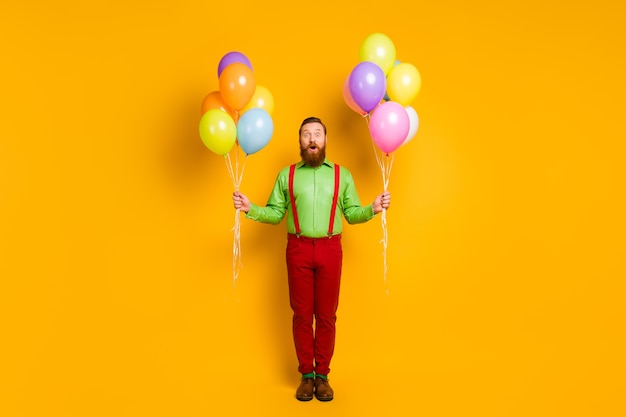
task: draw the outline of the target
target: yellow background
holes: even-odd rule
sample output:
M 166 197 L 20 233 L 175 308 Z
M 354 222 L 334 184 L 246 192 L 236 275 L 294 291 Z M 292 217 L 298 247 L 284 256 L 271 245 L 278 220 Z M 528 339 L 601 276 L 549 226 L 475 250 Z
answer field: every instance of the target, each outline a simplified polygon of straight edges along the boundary
M 375 1 L 272 4 L 252 1 L 54 1 L 9 2 L 0 12 L 1 95 L 0 122 L 0 312 L 1 322 L 0 413 L 4 416 L 75 416 L 352 415 L 375 416 L 625 416 L 624 250 L 625 30 L 626 7 L 620 1 Z M 218 88 L 217 65 L 223 54 L 236 49 L 250 57 L 258 84 L 266 86 L 275 97 L 274 134 L 268 146 L 247 158 L 241 189 L 255 202 L 264 204 L 278 169 L 297 160 L 297 130 L 303 117 L 319 115 L 329 127 L 328 157 L 352 170 L 362 201 L 368 204 L 381 189 L 382 181 L 365 121 L 342 101 L 342 82 L 357 63 L 360 43 L 372 32 L 384 32 L 395 43 L 398 59 L 416 65 L 424 84 L 413 105 L 422 123 L 415 138 L 396 152 L 390 181 L 393 203 L 388 215 L 388 272 L 384 280 L 380 218 L 344 229 L 344 271 L 332 381 L 337 397 L 332 403 L 298 403 L 293 397 L 298 378 L 291 337 L 284 262 L 285 228 L 241 220 L 242 270 L 234 286 L 232 265 L 233 187 L 223 160 L 202 145 L 197 129 L 203 96 Z

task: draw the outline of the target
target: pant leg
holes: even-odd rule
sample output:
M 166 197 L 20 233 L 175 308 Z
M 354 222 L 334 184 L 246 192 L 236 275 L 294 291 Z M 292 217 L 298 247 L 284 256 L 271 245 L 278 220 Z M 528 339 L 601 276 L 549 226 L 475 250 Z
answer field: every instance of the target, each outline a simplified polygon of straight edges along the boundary
M 303 374 L 314 372 L 314 338 L 313 327 L 314 305 L 314 289 L 313 246 L 310 242 L 289 235 L 286 253 L 290 303 L 293 314 L 292 332 L 298 363 L 298 371 Z
M 315 272 L 314 289 L 315 305 L 314 309 L 315 319 L 315 340 L 314 344 L 315 372 L 324 375 L 328 375 L 330 371 L 330 363 L 334 352 L 336 332 L 336 314 L 338 306 L 341 274 L 342 268 L 342 249 L 340 235 L 330 239 L 323 239 L 315 242 L 314 253 L 314 261 Z

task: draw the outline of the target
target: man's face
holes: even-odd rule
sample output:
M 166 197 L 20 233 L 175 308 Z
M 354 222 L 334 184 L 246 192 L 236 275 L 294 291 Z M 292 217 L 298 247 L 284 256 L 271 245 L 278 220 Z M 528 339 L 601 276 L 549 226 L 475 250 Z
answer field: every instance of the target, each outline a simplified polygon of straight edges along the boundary
M 325 135 L 323 126 L 319 123 L 315 122 L 313 123 L 308 123 L 302 127 L 300 137 L 300 153 L 303 161 L 309 166 L 316 167 L 324 163 L 325 157 L 326 135 Z

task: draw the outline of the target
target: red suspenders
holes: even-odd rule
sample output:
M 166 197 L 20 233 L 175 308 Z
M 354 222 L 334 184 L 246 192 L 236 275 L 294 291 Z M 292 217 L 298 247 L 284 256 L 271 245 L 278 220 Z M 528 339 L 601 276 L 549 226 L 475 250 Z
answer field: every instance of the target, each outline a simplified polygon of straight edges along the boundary
M 293 187 L 295 168 L 296 164 L 290 165 L 289 182 L 289 189 L 291 202 L 291 206 L 293 215 L 296 235 L 300 236 L 300 230 L 298 218 L 295 203 L 295 199 L 293 191 Z
M 329 225 L 328 234 L 329 238 L 333 234 L 334 222 L 338 198 L 338 194 L 340 178 L 340 169 L 339 165 L 335 164 L 335 168 L 334 172 L 335 174 L 334 189 L 334 193 L 333 202 L 331 208 Z
M 333 202 L 331 208 L 329 226 L 328 231 L 328 235 L 331 236 L 333 231 L 336 208 L 337 203 L 338 199 L 338 194 L 340 178 L 340 166 L 336 163 L 334 171 L 335 175 L 334 188 L 334 193 Z M 295 164 L 290 166 L 289 179 L 289 189 L 292 209 L 296 234 L 299 236 L 301 232 L 300 229 L 296 207 L 295 203 L 295 199 L 293 190 L 293 186 L 295 170 Z

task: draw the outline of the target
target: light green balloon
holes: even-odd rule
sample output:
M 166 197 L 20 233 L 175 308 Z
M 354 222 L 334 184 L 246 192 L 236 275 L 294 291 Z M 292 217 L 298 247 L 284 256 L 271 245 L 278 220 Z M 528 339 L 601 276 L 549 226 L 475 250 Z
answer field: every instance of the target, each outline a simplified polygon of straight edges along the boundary
M 386 35 L 382 33 L 371 33 L 362 43 L 359 52 L 359 58 L 361 62 L 367 61 L 375 63 L 383 70 L 386 75 L 394 65 L 396 58 L 396 49 L 391 39 Z
M 228 154 L 235 144 L 237 132 L 236 125 L 232 117 L 227 113 L 219 109 L 210 109 L 202 115 L 199 124 L 199 134 L 204 144 L 213 152 L 222 156 Z

